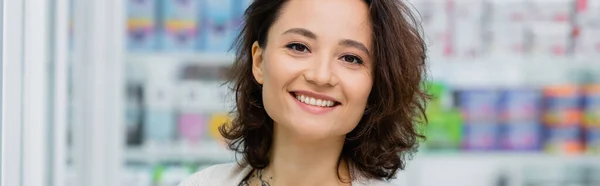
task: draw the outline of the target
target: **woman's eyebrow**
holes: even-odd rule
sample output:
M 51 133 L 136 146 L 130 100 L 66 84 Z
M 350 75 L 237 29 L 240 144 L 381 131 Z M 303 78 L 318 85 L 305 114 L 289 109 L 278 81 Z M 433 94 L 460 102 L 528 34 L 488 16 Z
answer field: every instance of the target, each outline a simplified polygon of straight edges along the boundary
M 301 35 L 308 38 L 315 40 L 317 39 L 317 37 L 315 33 L 314 33 L 309 30 L 302 28 L 293 28 L 284 32 L 282 35 L 289 34 L 296 34 Z
M 370 56 L 371 54 L 366 46 L 362 43 L 354 40 L 348 39 L 344 39 L 339 42 L 339 45 L 355 48 L 364 52 L 368 55 Z

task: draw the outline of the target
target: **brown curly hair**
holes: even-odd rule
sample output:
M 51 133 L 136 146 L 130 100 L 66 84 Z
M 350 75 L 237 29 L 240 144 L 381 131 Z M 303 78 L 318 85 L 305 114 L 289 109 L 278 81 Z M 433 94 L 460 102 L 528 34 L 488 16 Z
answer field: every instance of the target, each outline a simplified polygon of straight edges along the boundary
M 400 0 L 365 0 L 369 7 L 369 12 L 372 25 L 373 53 L 375 64 L 373 71 L 373 85 L 364 115 L 357 127 L 347 134 L 340 158 L 352 164 L 354 169 L 367 178 L 386 179 L 393 179 L 397 171 L 404 169 L 406 162 L 416 151 L 420 140 L 424 139 L 419 126 L 425 118 L 425 104 L 429 97 L 422 87 L 426 72 L 426 47 L 423 39 L 420 25 L 408 6 Z M 251 49 L 254 42 L 258 41 L 260 47 L 265 47 L 268 31 L 278 15 L 286 0 L 255 0 L 245 12 L 240 34 L 234 46 L 236 50 L 236 58 L 232 67 L 229 81 L 236 100 L 236 108 L 232 111 L 233 119 L 230 123 L 219 128 L 220 132 L 228 142 L 229 148 L 243 155 L 244 162 L 258 169 L 265 168 L 269 163 L 268 155 L 273 139 L 273 121 L 268 115 L 263 107 L 262 88 L 253 77 Z

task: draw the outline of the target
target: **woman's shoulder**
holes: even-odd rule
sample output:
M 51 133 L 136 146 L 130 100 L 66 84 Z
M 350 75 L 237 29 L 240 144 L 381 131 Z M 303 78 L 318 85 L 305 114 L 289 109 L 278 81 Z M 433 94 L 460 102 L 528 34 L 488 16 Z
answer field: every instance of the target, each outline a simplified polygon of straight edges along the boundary
M 192 175 L 180 183 L 179 186 L 230 186 L 237 186 L 242 180 L 251 170 L 250 166 L 241 165 L 237 163 L 229 163 L 225 164 L 219 164 L 208 167 L 197 172 Z

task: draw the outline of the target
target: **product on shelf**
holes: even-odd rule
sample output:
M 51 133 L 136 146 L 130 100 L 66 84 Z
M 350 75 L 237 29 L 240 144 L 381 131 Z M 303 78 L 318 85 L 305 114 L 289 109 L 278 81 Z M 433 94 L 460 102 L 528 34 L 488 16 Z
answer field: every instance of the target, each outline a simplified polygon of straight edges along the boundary
M 144 119 L 143 104 L 144 103 L 143 92 L 142 86 L 138 84 L 129 84 L 127 87 L 127 93 L 125 121 L 127 128 L 126 127 L 127 133 L 127 139 L 126 141 L 127 145 L 141 145 L 142 141 L 142 128 Z
M 574 85 L 565 85 L 561 86 L 553 86 L 545 87 L 543 91 L 544 97 L 544 111 L 542 119 L 546 128 L 545 150 L 550 152 L 572 154 L 581 153 L 583 149 L 581 117 L 580 95 L 580 91 L 578 87 Z
M 465 121 L 470 122 L 480 121 L 487 122 L 496 122 L 498 119 L 498 114 L 500 110 L 498 103 L 500 102 L 501 95 L 498 91 L 489 89 L 473 89 L 471 90 L 462 90 L 458 92 L 458 102 Z
M 178 95 L 178 127 L 178 132 L 180 140 L 185 143 L 194 144 L 198 144 L 206 132 L 207 124 L 207 120 L 208 120 L 202 112 L 203 102 L 204 101 L 201 96 L 205 93 L 206 90 L 202 89 L 202 84 L 196 81 L 190 80 L 183 80 L 179 82 Z
M 145 104 L 146 108 L 145 117 L 144 135 L 145 141 L 151 144 L 158 144 L 171 143 L 175 136 L 176 128 L 175 120 L 176 122 L 174 107 L 174 98 L 171 84 L 165 83 L 151 82 L 146 84 L 145 93 L 147 99 Z
M 216 113 L 212 115 L 210 119 L 208 131 L 209 134 L 214 140 L 222 142 L 224 140 L 219 131 L 219 127 L 222 125 L 229 123 L 231 120 L 231 119 L 227 114 L 223 113 Z
M 428 92 L 433 98 L 429 103 L 426 112 L 428 120 L 425 136 L 426 136 L 425 144 L 428 149 L 443 150 L 456 150 L 460 148 L 462 118 L 459 111 L 454 108 L 446 108 L 445 101 L 451 98 L 451 94 L 446 85 L 438 82 L 428 84 Z
M 458 101 L 463 117 L 464 122 L 463 127 L 462 148 L 466 150 L 473 150 L 477 151 L 482 150 L 494 150 L 498 148 L 500 136 L 500 127 L 498 118 L 500 95 L 496 90 L 474 89 L 472 90 L 463 90 L 458 93 Z
M 161 8 L 162 22 L 161 27 L 162 49 L 166 51 L 176 51 L 180 52 L 182 51 L 186 52 L 193 51 L 197 48 L 197 44 L 199 41 L 199 36 L 198 32 L 200 21 L 200 0 L 161 0 Z
M 465 121 L 463 127 L 462 148 L 468 151 L 482 151 L 497 150 L 499 141 L 499 136 L 500 126 L 495 122 L 471 122 Z
M 452 19 L 453 27 L 453 48 L 454 46 L 453 55 L 459 57 L 474 58 L 483 55 L 487 47 L 486 43 L 488 43 L 485 30 L 487 27 L 487 7 L 484 0 L 470 0 L 468 1 L 452 1 L 452 13 L 453 21 Z
M 539 117 L 541 102 L 541 95 L 537 90 L 531 89 L 514 89 L 504 91 L 502 96 L 500 117 L 502 122 L 501 127 L 501 145 L 504 150 L 537 150 L 541 147 L 543 130 Z
M 600 85 L 590 85 L 585 87 L 584 86 L 583 103 L 583 122 L 585 130 L 586 144 L 586 148 L 588 152 L 595 154 L 600 154 Z
M 596 0 L 577 0 L 576 11 L 577 11 L 576 26 L 576 32 L 575 51 L 578 56 L 600 56 L 600 37 L 597 36 L 600 35 L 600 14 L 597 12 L 600 12 L 600 1 Z
M 570 0 L 529 0 L 529 6 L 532 29 L 532 51 L 534 55 L 557 56 L 564 56 L 570 52 L 570 42 L 573 40 L 572 35 L 573 29 L 572 18 L 574 14 L 574 1 Z
M 236 27 L 234 17 L 232 0 L 206 0 L 203 4 L 203 16 L 205 20 L 202 33 L 203 37 L 201 47 L 204 51 L 209 52 L 219 52 L 223 53 L 229 50 L 233 42 L 234 36 L 234 32 Z
M 421 16 L 421 23 L 423 27 L 425 35 L 425 40 L 430 51 L 430 55 L 437 56 L 447 56 L 453 53 L 453 49 L 451 43 L 452 35 L 450 17 L 452 10 L 452 5 L 450 0 L 412 0 L 411 2 L 419 12 Z
M 127 46 L 128 50 L 133 51 L 151 51 L 155 50 L 157 46 L 158 40 L 156 29 L 156 16 L 155 11 L 157 0 L 127 0 Z M 71 41 L 74 39 L 70 39 Z

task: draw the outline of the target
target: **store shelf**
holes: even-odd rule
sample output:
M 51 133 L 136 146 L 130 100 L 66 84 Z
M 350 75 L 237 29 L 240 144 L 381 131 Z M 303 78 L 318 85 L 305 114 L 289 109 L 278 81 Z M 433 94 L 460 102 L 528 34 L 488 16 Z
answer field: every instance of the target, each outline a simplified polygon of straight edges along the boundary
M 226 149 L 224 145 L 214 142 L 208 142 L 192 146 L 188 145 L 173 144 L 171 145 L 150 145 L 142 147 L 130 147 L 125 150 L 125 158 L 127 162 L 143 162 L 147 163 L 168 162 L 197 162 L 218 163 L 231 162 L 235 161 L 235 155 L 231 150 Z
M 575 155 L 559 154 L 553 154 L 538 152 L 468 152 L 446 153 L 427 153 L 423 152 L 415 156 L 414 161 L 485 161 L 511 162 L 524 163 L 544 163 L 551 162 L 560 163 L 558 162 L 567 163 L 591 163 L 600 165 L 600 155 L 595 155 L 579 154 Z

